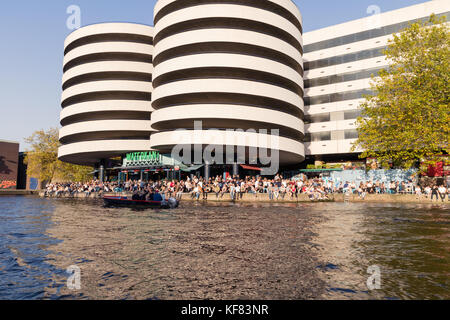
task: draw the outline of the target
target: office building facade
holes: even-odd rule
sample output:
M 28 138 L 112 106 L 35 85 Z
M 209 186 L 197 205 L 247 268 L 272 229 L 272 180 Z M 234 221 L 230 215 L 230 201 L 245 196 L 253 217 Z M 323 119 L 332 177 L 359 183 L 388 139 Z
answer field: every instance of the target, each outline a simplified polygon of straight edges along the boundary
M 355 124 L 357 118 L 360 114 L 359 104 L 364 101 L 363 95 L 372 93 L 370 89 L 371 75 L 376 76 L 381 69 L 386 69 L 389 63 L 383 53 L 392 35 L 407 27 L 409 23 L 428 20 L 432 13 L 439 17 L 446 16 L 448 21 L 449 2 L 437 0 L 428 2 L 333 26 L 310 32 L 304 34 L 305 108 L 306 137 L 305 142 L 306 155 L 309 159 L 336 161 L 348 159 L 354 159 L 361 150 L 351 151 L 352 144 L 358 137 Z

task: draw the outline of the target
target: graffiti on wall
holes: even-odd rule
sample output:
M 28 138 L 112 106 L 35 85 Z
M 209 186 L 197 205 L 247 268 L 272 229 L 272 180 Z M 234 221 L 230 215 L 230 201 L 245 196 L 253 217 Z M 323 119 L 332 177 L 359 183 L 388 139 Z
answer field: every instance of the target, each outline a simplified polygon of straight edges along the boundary
M 32 190 L 37 190 L 38 188 L 38 179 L 36 178 L 30 178 L 29 181 L 29 189 Z
M 0 181 L 0 189 L 15 189 L 17 185 L 17 181 L 10 181 L 4 180 L 6 181 Z

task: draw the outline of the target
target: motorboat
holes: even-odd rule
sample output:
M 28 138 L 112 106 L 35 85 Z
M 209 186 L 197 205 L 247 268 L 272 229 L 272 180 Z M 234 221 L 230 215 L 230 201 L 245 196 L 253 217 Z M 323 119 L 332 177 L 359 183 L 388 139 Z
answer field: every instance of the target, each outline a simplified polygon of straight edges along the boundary
M 179 204 L 178 200 L 174 198 L 170 198 L 167 200 L 162 200 L 158 201 L 152 200 L 135 200 L 130 197 L 126 196 L 104 196 L 103 198 L 105 206 L 128 207 L 150 208 L 163 209 L 172 209 L 177 208 Z

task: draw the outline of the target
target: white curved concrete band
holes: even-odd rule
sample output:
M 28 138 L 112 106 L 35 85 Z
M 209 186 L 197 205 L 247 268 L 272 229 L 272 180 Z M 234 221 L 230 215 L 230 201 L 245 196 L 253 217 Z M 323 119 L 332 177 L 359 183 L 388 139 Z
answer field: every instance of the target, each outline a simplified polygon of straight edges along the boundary
M 288 11 L 284 16 L 268 10 L 270 6 L 261 2 L 253 6 L 249 1 L 233 1 L 229 3 L 180 1 L 160 0 L 155 7 L 155 17 L 164 7 L 172 6 L 160 14 L 155 25 L 154 67 L 153 78 L 155 84 L 152 96 L 152 105 L 155 110 L 152 116 L 152 126 L 158 130 L 170 130 L 151 134 L 151 146 L 156 149 L 168 150 L 181 143 L 174 129 L 181 129 L 190 122 L 189 128 L 194 128 L 193 121 L 202 121 L 203 129 L 198 139 L 191 136 L 197 133 L 192 130 L 182 131 L 189 143 L 205 145 L 218 143 L 227 146 L 240 146 L 239 137 L 249 139 L 252 135 L 247 132 L 235 132 L 235 139 L 226 138 L 227 132 L 223 130 L 212 130 L 214 125 L 222 125 L 223 129 L 281 130 L 279 149 L 285 155 L 281 161 L 285 164 L 301 162 L 304 158 L 304 146 L 300 141 L 304 134 L 303 112 L 304 106 L 303 100 L 302 53 L 302 34 L 298 27 L 302 23 L 299 11 L 291 1 L 284 0 L 270 1 Z M 269 146 L 255 142 L 249 144 L 253 147 L 265 148 Z M 240 22 L 225 28 L 227 20 Z M 271 30 L 261 28 L 262 24 L 270 25 Z M 215 26 L 214 19 L 222 19 Z M 266 138 L 271 135 L 255 135 Z M 273 32 L 279 32 L 275 37 Z M 291 22 L 295 17 L 296 23 Z M 207 50 L 201 52 L 202 47 Z
M 153 110 L 150 101 L 153 88 L 151 83 L 153 68 L 151 58 L 153 54 L 153 27 L 129 23 L 104 23 L 106 24 L 91 25 L 77 30 L 67 37 L 65 44 L 66 53 L 63 62 L 65 70 L 62 81 L 64 89 L 61 98 L 63 108 L 60 117 L 63 126 L 60 131 L 60 139 L 63 144 L 59 150 L 59 158 L 65 161 L 82 164 L 97 164 L 103 159 L 120 155 L 125 151 L 141 151 L 149 150 L 149 138 L 152 131 L 150 119 Z M 148 40 L 148 43 L 132 42 L 137 38 L 141 41 Z M 139 61 L 132 60 L 139 56 Z M 148 101 L 142 100 L 144 96 Z

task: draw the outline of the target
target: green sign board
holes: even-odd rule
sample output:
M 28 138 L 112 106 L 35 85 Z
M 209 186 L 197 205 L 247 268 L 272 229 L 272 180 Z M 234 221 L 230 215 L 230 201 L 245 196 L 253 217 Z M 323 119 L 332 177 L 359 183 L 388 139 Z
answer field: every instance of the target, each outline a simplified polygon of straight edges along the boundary
M 126 155 L 123 161 L 123 166 L 126 167 L 146 167 L 150 166 L 161 165 L 162 162 L 160 153 L 155 151 L 150 151 L 148 152 L 135 152 L 126 154 Z
M 126 154 L 126 160 L 129 161 L 148 161 L 159 160 L 160 158 L 160 153 L 155 151 L 151 151 L 153 152 L 138 152 L 130 153 Z

